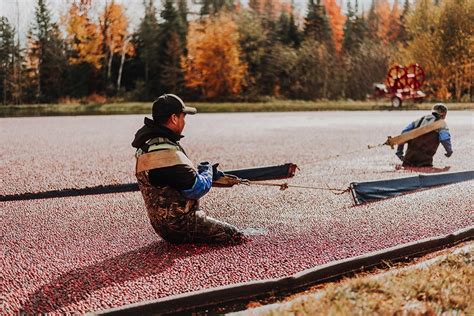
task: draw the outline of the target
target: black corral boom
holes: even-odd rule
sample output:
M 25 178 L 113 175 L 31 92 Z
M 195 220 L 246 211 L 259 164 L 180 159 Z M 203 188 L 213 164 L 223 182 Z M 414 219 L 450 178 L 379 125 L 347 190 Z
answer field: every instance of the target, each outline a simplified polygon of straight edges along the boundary
M 351 182 L 350 187 L 355 204 L 358 205 L 368 202 L 389 198 L 416 190 L 466 181 L 474 180 L 474 171 L 465 171 L 461 172 L 455 172 L 440 174 L 430 174 L 426 175 L 422 174 L 409 177 L 395 179 L 360 182 Z
M 0 195 L 0 201 L 12 201 L 38 199 L 64 197 L 101 194 L 115 193 L 137 191 L 139 190 L 137 183 L 127 183 L 123 184 L 104 185 L 82 188 L 73 188 L 40 192 L 5 195 Z M 291 163 L 281 165 L 232 170 L 230 171 L 224 171 L 224 173 L 237 176 L 237 177 L 253 181 L 289 178 L 294 176 L 297 166 Z
M 287 163 L 282 165 L 272 166 L 258 167 L 252 168 L 232 170 L 228 171 L 224 171 L 224 173 L 236 176 L 240 178 L 249 180 L 254 181 L 272 180 L 289 178 L 293 177 L 296 171 L 297 167 L 294 163 Z

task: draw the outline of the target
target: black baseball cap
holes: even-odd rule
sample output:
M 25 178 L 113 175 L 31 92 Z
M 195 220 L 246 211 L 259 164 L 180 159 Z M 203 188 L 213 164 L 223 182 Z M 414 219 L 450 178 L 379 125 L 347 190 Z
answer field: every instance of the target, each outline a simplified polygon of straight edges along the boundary
M 168 117 L 174 114 L 184 113 L 189 114 L 197 114 L 197 109 L 193 107 L 189 107 L 185 105 L 181 98 L 173 94 L 164 94 L 153 102 L 152 110 L 152 114 L 153 118 L 158 117 Z

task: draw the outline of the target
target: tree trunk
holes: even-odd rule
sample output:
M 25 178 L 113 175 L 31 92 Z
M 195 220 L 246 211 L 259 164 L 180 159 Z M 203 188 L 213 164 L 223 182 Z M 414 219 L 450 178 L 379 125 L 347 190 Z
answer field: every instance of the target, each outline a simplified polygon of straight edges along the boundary
M 109 55 L 108 65 L 107 72 L 107 79 L 110 80 L 111 76 L 111 71 L 113 58 L 114 52 L 113 54 L 114 49 L 113 44 L 110 48 Z
M 121 57 L 121 61 L 119 71 L 117 82 L 117 91 L 119 91 L 121 87 L 121 81 L 123 68 L 125 60 L 126 50 L 128 46 L 129 41 L 129 37 L 127 37 L 122 47 Z
M 6 87 L 7 81 L 6 83 L 6 78 L 4 78 L 3 83 L 3 104 L 5 105 L 7 104 L 6 97 Z

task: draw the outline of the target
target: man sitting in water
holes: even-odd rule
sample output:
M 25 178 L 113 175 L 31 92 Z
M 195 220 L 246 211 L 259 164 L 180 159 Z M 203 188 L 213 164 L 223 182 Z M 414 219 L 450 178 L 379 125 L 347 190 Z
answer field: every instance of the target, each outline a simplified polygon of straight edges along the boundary
M 433 167 L 433 157 L 435 154 L 440 143 L 441 143 L 446 151 L 445 156 L 450 157 L 453 153 L 451 142 L 451 136 L 447 127 L 447 126 L 420 136 L 407 142 L 408 147 L 405 155 L 404 152 L 404 143 L 398 146 L 396 154 L 403 163 L 403 167 Z M 445 104 L 441 103 L 438 103 L 433 106 L 431 114 L 424 116 L 408 125 L 402 132 L 402 134 L 414 129 L 430 124 L 441 119 L 445 119 L 447 114 L 447 108 Z

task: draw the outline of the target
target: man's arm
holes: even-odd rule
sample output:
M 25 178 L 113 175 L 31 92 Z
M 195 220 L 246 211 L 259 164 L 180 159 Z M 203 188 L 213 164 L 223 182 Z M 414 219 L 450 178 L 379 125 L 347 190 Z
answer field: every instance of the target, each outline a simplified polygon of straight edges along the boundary
M 209 162 L 203 162 L 198 165 L 198 172 L 194 183 L 192 187 L 188 189 L 179 191 L 185 198 L 190 199 L 197 200 L 203 196 L 208 193 L 212 185 L 213 177 L 213 169 Z
M 442 144 L 446 151 L 445 157 L 450 157 L 452 154 L 453 153 L 451 141 L 451 137 L 449 131 L 449 129 L 445 128 L 443 128 L 439 130 L 439 140 L 441 144 Z
M 194 185 L 197 174 L 197 172 L 189 166 L 185 165 L 177 165 L 175 166 L 167 167 L 156 169 L 150 170 L 149 175 L 150 183 L 155 186 L 170 186 L 179 191 L 191 188 Z
M 189 166 L 185 165 L 180 165 L 151 170 L 149 174 L 151 184 L 157 186 L 170 186 L 179 191 L 185 198 L 197 200 L 206 194 L 210 190 L 212 183 L 213 170 L 211 165 L 201 163 L 198 167 L 198 172 Z
M 396 155 L 401 161 L 404 161 L 404 144 L 400 144 L 397 148 Z M 401 133 L 402 134 L 403 134 L 415 128 L 415 122 L 412 122 L 404 128 Z

